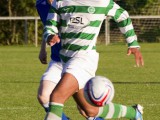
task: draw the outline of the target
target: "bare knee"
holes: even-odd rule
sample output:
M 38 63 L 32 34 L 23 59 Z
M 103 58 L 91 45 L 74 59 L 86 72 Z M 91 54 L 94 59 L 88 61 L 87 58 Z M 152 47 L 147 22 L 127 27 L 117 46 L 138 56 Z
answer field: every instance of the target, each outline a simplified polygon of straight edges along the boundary
M 78 92 L 73 95 L 74 99 L 76 102 L 78 106 L 78 108 L 81 114 L 85 117 L 87 116 L 88 117 L 93 117 L 97 116 L 99 111 L 99 107 L 96 107 L 88 103 L 84 97 L 84 90 L 82 89 L 81 88 Z
M 98 112 L 98 108 L 94 107 L 95 108 L 86 108 L 85 111 L 86 115 L 90 117 L 94 117 L 97 116 Z
M 78 110 L 79 110 L 80 114 L 87 118 L 88 117 L 93 117 L 97 116 L 98 112 L 99 107 L 98 109 L 98 107 L 89 108 L 91 107 L 86 107 L 83 109 L 79 106 L 77 106 Z

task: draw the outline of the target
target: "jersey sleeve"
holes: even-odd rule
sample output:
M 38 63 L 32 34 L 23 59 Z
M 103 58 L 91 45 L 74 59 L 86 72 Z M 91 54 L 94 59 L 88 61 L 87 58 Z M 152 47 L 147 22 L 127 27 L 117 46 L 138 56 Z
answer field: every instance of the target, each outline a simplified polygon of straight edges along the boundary
M 133 25 L 131 20 L 127 11 L 122 8 L 117 4 L 114 1 L 111 8 L 107 13 L 107 16 L 111 16 L 113 19 L 117 24 L 120 30 L 125 37 L 127 44 L 128 42 L 128 47 L 140 47 L 137 41 L 137 35 L 135 33 Z
M 55 6 L 51 6 L 51 7 L 48 13 L 45 28 L 44 26 L 43 36 L 45 41 L 47 41 L 47 39 L 49 35 L 53 35 L 58 34 L 59 17 L 58 12 L 58 11 Z

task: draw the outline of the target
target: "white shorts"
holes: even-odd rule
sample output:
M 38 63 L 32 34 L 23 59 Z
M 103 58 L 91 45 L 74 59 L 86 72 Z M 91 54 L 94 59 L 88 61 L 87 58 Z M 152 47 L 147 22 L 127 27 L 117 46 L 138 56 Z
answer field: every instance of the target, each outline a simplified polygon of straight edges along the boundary
M 79 53 L 77 54 L 66 63 L 63 64 L 63 69 L 62 73 L 66 73 L 65 72 L 72 74 L 77 80 L 79 85 L 79 89 L 85 88 L 84 87 L 85 85 L 88 80 L 95 76 L 96 71 L 98 66 L 99 56 L 99 55 L 96 51 L 92 50 L 87 52 L 86 51 L 83 53 Z
M 46 72 L 42 75 L 41 80 L 48 80 L 53 82 L 57 84 L 60 80 L 61 78 L 62 69 L 62 65 L 61 62 L 56 62 L 52 60 L 51 60 L 47 69 Z

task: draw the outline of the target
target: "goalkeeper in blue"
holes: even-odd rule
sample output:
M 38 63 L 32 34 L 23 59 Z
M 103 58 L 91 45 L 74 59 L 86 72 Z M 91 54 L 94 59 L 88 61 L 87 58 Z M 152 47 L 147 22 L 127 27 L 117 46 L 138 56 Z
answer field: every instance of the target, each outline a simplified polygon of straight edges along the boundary
M 47 17 L 47 21 L 44 30 L 44 40 L 51 46 L 53 46 L 60 42 L 59 34 L 61 37 L 61 45 L 60 56 L 62 63 L 62 75 L 61 79 L 53 91 L 50 97 L 49 112 L 45 115 L 45 120 L 61 120 L 63 111 L 64 104 L 72 95 L 77 104 L 78 104 L 82 114 L 88 119 L 94 119 L 94 117 L 99 117 L 104 119 L 121 118 L 126 118 L 132 120 L 143 120 L 142 115 L 143 111 L 143 107 L 139 105 L 133 106 L 127 106 L 119 104 L 111 103 L 106 105 L 102 107 L 96 107 L 89 104 L 85 99 L 83 95 L 83 90 L 84 86 L 89 79 L 95 76 L 96 71 L 98 66 L 99 54 L 96 50 L 96 42 L 99 31 L 102 23 L 106 16 L 111 16 L 117 23 L 121 31 L 124 35 L 128 44 L 128 55 L 134 54 L 137 66 L 144 65 L 143 59 L 141 53 L 139 49 L 140 47 L 137 41 L 137 37 L 134 30 L 131 20 L 127 12 L 111 0 L 57 0 L 56 7 L 51 7 Z
M 38 98 L 39 102 L 45 110 L 47 113 L 49 110 L 49 101 L 51 92 L 53 91 L 56 85 L 59 81 L 61 77 L 62 67 L 62 65 L 59 56 L 59 51 L 61 47 L 61 45 L 60 43 L 53 46 L 51 48 L 51 59 L 48 67 L 46 71 L 42 76 L 41 81 L 39 87 L 38 94 Z M 36 3 L 36 8 L 39 15 L 43 24 L 44 25 L 45 25 L 47 17 L 48 12 L 51 6 L 51 3 L 54 1 L 50 0 L 37 0 Z M 44 41 L 42 41 L 40 53 L 39 54 L 39 58 L 42 64 L 47 64 L 47 57 L 46 46 L 46 42 Z M 63 112 L 62 116 L 62 120 L 69 120 L 69 119 Z M 101 118 L 93 118 L 96 120 L 104 120 Z M 55 6 L 55 1 L 52 5 L 53 6 Z

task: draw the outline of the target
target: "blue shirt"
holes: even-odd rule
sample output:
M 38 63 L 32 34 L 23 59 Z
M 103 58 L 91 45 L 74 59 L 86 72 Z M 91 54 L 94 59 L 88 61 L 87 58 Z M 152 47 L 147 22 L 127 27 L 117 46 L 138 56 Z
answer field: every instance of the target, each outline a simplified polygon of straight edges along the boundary
M 39 15 L 43 24 L 44 25 L 45 25 L 47 17 L 48 12 L 50 8 L 50 6 L 46 0 L 37 0 L 36 3 L 36 7 Z M 58 62 L 60 61 L 59 52 L 61 48 L 61 43 L 59 43 L 51 47 L 51 59 Z

